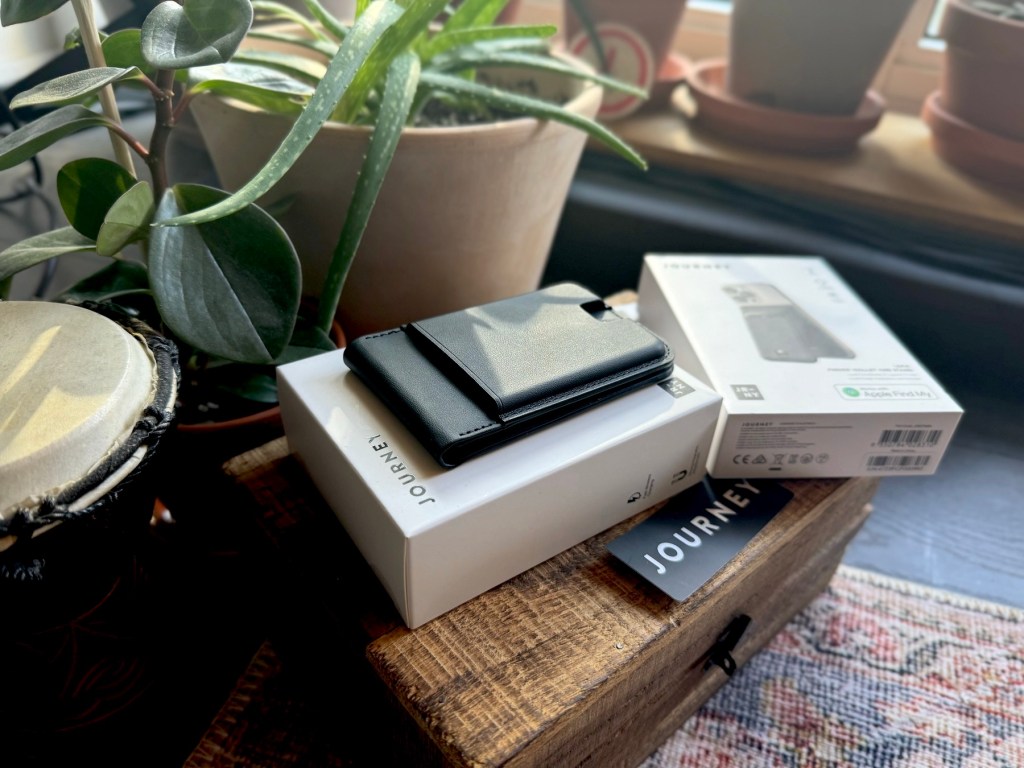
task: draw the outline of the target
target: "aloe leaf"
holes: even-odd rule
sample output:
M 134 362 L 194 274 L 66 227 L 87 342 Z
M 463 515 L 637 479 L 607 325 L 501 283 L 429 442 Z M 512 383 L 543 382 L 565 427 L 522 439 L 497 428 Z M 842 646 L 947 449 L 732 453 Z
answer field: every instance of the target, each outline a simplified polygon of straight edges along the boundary
M 71 253 L 95 250 L 95 242 L 79 233 L 71 227 L 66 227 L 28 238 L 12 245 L 0 253 L 0 282 L 26 269 L 55 257 Z
M 211 355 L 238 362 L 268 364 L 283 352 L 290 338 L 298 310 L 301 288 L 300 266 L 292 244 L 279 224 L 258 207 L 250 205 L 231 215 L 199 226 L 159 227 L 150 235 L 149 262 L 150 284 L 160 315 L 169 328 L 186 343 Z M 181 184 L 169 189 L 157 208 L 156 219 L 164 220 L 207 207 L 227 197 L 225 192 L 204 186 Z
M 102 158 L 82 158 L 70 162 L 63 166 L 58 173 L 56 183 L 59 202 L 70 224 L 80 233 L 93 240 L 97 238 L 104 219 L 115 202 L 136 183 L 136 179 L 118 163 Z
M 241 51 L 232 59 L 234 63 L 265 67 L 283 73 L 315 87 L 325 75 L 326 69 L 325 65 L 306 56 L 285 53 L 273 51 Z
M 429 59 L 444 51 L 478 42 L 513 38 L 518 39 L 526 38 L 539 39 L 551 38 L 558 31 L 554 25 L 501 25 L 503 26 L 475 27 L 452 31 L 443 31 L 430 40 L 424 47 L 421 53 L 424 59 Z
M 367 10 L 371 3 L 371 0 L 357 0 L 355 10 L 355 18 L 359 19 L 366 10 Z
M 448 0 L 401 0 L 401 5 L 406 6 L 400 18 L 383 38 L 364 67 L 357 74 L 331 118 L 340 122 L 353 123 L 365 104 L 369 92 L 381 83 L 393 59 L 401 53 L 410 50 L 414 43 L 430 26 L 444 8 Z M 371 3 L 366 13 L 371 11 L 375 4 Z
M 332 35 L 338 40 L 343 40 L 348 33 L 348 26 L 341 20 L 334 16 L 317 0 L 304 0 L 305 6 L 317 21 Z
M 271 30 L 253 29 L 247 34 L 247 39 L 265 40 L 308 50 L 330 59 L 337 52 L 338 44 L 332 40 L 316 39 L 304 36 L 284 33 Z M 237 61 L 239 55 L 245 55 L 255 52 L 255 49 L 239 49 L 232 61 Z
M 453 76 L 434 72 L 424 71 L 421 76 L 422 85 L 440 91 L 486 103 L 500 109 L 541 119 L 551 119 L 571 126 L 581 130 L 591 137 L 603 143 L 637 167 L 647 170 L 647 163 L 635 150 L 598 122 L 584 116 L 572 112 L 557 104 L 513 93 Z
M 333 321 L 348 272 L 360 243 L 412 107 L 420 76 L 420 63 L 417 55 L 407 52 L 395 58 L 389 68 L 377 121 L 351 199 L 321 294 L 318 316 L 318 326 L 326 331 Z
M 147 182 L 139 181 L 113 203 L 103 221 L 96 239 L 97 253 L 102 256 L 113 257 L 127 245 L 142 239 L 148 234 L 148 225 L 154 216 L 154 200 L 152 190 Z
M 291 22 L 300 26 L 314 39 L 325 41 L 329 39 L 321 28 L 304 15 L 293 8 L 282 3 L 265 0 L 253 0 L 252 6 L 257 18 L 261 21 L 279 20 Z
M 598 61 L 598 69 L 603 72 L 607 72 L 609 68 L 607 57 L 604 46 L 594 21 L 587 6 L 587 0 L 569 0 L 570 4 L 593 47 Z
M 209 222 L 240 210 L 256 200 L 276 184 L 310 143 L 352 81 L 382 36 L 396 21 L 402 13 L 399 7 L 389 2 L 379 2 L 372 5 L 353 26 L 307 105 L 277 149 L 260 172 L 237 192 L 221 202 L 196 212 L 169 218 L 157 224 L 164 227 Z
M 80 105 L 69 105 L 49 112 L 0 139 L 0 171 L 14 167 L 27 160 L 65 136 L 98 125 L 113 126 L 111 120 Z
M 34 20 L 45 16 L 65 4 L 68 0 L 5 0 L 0 7 L 0 24 L 5 27 L 15 24 Z
M 444 24 L 443 30 L 447 32 L 477 27 L 485 27 L 493 24 L 510 0 L 464 0 Z
M 456 72 L 469 68 L 475 69 L 489 67 L 517 67 L 543 70 L 597 83 L 610 89 L 630 94 L 645 99 L 649 96 L 647 91 L 632 84 L 598 73 L 584 70 L 553 57 L 518 51 L 481 51 L 475 48 L 465 50 L 458 49 L 438 57 L 431 62 L 432 68 L 441 71 Z
M 146 18 L 141 29 L 141 48 L 144 59 L 154 67 L 164 69 L 176 69 L 227 62 L 235 52 L 251 26 L 254 11 L 249 0 L 185 0 L 180 4 L 174 0 L 166 0 L 155 7 Z
M 97 92 L 111 83 L 139 76 L 142 72 L 137 68 L 98 67 L 59 76 L 20 93 L 11 102 L 11 108 L 33 106 L 63 104 L 76 101 L 84 97 Z

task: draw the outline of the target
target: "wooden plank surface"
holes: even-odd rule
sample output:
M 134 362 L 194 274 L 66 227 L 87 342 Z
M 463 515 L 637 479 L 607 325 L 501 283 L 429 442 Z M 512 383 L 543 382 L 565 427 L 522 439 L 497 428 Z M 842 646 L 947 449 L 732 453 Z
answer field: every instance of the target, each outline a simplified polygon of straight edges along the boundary
M 306 621 L 301 656 L 323 676 L 333 662 L 339 674 L 382 684 L 383 694 L 374 705 L 400 713 L 391 743 L 415 751 L 416 763 L 460 766 L 634 765 L 652 751 L 728 678 L 717 666 L 705 669 L 708 652 L 726 625 L 740 613 L 754 619 L 733 654 L 740 664 L 764 644 L 785 622 L 824 588 L 848 542 L 865 521 L 877 481 L 869 479 L 787 482 L 796 498 L 723 570 L 687 601 L 675 602 L 611 557 L 604 545 L 661 507 L 655 507 L 543 563 L 417 629 L 406 628 L 282 438 L 233 459 L 224 468 L 239 485 L 289 576 L 304 575 L 288 584 L 291 618 Z M 309 631 L 310 611 L 318 605 L 324 614 Z

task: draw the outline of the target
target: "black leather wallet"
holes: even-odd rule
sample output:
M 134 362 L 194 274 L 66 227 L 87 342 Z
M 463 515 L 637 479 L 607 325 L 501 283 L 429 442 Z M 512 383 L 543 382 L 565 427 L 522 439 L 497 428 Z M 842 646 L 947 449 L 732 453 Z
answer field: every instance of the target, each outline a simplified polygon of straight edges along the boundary
M 639 322 L 618 314 L 595 294 L 574 283 L 561 283 L 538 291 L 414 322 L 385 332 L 364 335 L 350 342 L 343 353 L 346 365 L 389 407 L 443 467 L 450 467 L 577 412 L 668 376 L 673 369 L 673 353 L 666 343 Z

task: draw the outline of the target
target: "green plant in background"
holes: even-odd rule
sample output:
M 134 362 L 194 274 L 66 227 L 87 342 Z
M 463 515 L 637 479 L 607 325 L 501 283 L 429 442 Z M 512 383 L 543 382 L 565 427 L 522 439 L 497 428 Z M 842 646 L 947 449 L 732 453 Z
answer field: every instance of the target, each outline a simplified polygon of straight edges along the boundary
M 601 124 L 566 111 L 557 104 L 481 83 L 476 74 L 486 67 L 533 67 L 586 79 L 632 93 L 643 93 L 553 54 L 549 44 L 554 27 L 498 25 L 494 22 L 508 0 L 466 0 L 452 11 L 443 0 L 359 0 L 354 21 L 331 17 L 318 0 L 305 0 L 308 16 L 278 3 L 243 0 L 165 0 L 150 12 L 141 28 L 103 36 L 96 30 L 88 0 L 71 0 L 79 21 L 78 34 L 91 66 L 20 93 L 10 106 L 50 109 L 0 140 L 0 171 L 18 165 L 69 134 L 101 125 L 111 133 L 118 163 L 98 157 L 75 160 L 60 169 L 56 187 L 70 226 L 24 240 L 0 253 L 0 293 L 15 273 L 64 254 L 89 251 L 111 258 L 112 264 L 68 290 L 68 296 L 115 302 L 154 312 L 160 327 L 179 343 L 186 373 L 225 368 L 225 362 L 243 363 L 245 375 L 224 377 L 256 400 L 276 400 L 271 366 L 332 347 L 327 336 L 345 280 L 404 126 L 443 104 L 459 121 L 525 115 L 565 122 L 608 144 L 635 165 L 647 167 L 638 155 Z M 282 178 L 326 120 L 372 125 L 374 130 L 311 326 L 298 322 L 302 287 L 297 256 L 284 230 L 254 202 Z M 233 194 L 206 186 L 168 183 L 166 146 L 170 133 L 193 97 L 211 91 L 296 117 L 290 133 L 251 181 Z M 113 87 L 147 89 L 154 100 L 155 127 L 147 145 L 128 133 L 118 116 Z M 41 18 L 67 0 L 0 0 L 0 21 L 4 26 Z M 275 39 L 319 54 L 326 63 L 320 67 L 309 56 L 240 50 L 246 35 Z M 286 34 L 252 22 L 265 19 L 298 23 L 305 35 Z M 132 162 L 132 152 L 148 166 L 149 180 L 138 180 Z

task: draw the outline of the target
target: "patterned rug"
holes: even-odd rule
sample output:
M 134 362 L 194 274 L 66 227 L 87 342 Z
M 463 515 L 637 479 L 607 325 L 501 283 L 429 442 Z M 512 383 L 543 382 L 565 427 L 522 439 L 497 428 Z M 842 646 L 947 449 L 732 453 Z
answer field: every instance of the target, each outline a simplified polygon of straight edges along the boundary
M 737 672 L 681 729 L 643 763 L 640 768 L 1019 768 L 1024 765 L 1024 611 L 947 593 L 841 565 L 829 587 Z M 338 766 L 360 765 L 343 755 L 333 754 L 313 730 L 300 702 L 290 700 L 279 660 L 269 643 L 262 646 L 235 691 L 186 763 L 186 768 L 295 765 Z
M 1024 767 L 1024 611 L 986 603 L 841 565 L 827 590 L 791 621 L 766 647 L 749 661 L 678 731 L 643 764 L 641 768 L 739 768 L 743 766 L 803 766 L 817 768 Z

